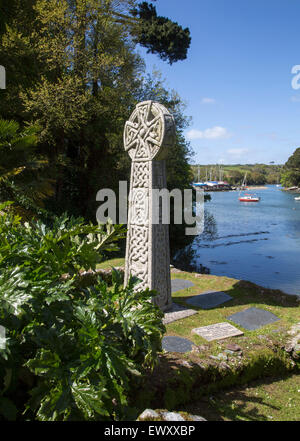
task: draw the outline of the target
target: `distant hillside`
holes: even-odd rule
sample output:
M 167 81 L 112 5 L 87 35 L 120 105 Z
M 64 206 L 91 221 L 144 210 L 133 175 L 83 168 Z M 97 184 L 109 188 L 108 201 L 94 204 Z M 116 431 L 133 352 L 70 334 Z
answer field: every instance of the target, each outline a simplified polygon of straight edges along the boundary
M 239 164 L 233 165 L 206 165 L 201 164 L 197 165 L 190 165 L 194 176 L 194 181 L 219 180 L 223 180 L 233 185 L 241 184 L 247 172 L 246 180 L 248 185 L 256 185 L 275 184 L 280 183 L 281 176 L 283 171 L 283 165 L 269 164 L 270 165 L 262 164 L 249 164 L 243 165 Z

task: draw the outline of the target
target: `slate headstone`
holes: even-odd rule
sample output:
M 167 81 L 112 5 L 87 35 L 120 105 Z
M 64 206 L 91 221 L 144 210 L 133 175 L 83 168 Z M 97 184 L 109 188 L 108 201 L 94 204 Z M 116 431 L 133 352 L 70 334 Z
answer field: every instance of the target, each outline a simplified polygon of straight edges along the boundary
M 222 322 L 224 323 L 219 323 L 207 326 L 192 329 L 192 333 L 196 334 L 208 341 L 220 340 L 236 336 L 240 336 L 244 333 L 238 329 L 227 322 Z
M 189 309 L 185 307 L 174 302 L 173 301 L 172 308 L 167 312 L 165 312 L 163 320 L 163 324 L 167 324 L 190 316 L 193 315 L 197 314 L 197 311 L 193 309 Z
M 247 330 L 255 330 L 269 324 L 281 320 L 277 316 L 270 312 L 259 308 L 252 307 L 242 311 L 241 311 L 230 316 L 226 318 L 232 321 Z
M 194 286 L 194 282 L 193 284 L 191 281 L 183 279 L 172 279 L 171 282 L 171 287 L 172 293 L 189 288 Z
M 199 307 L 206 310 L 211 309 L 220 305 L 230 300 L 232 300 L 232 297 L 227 294 L 223 292 L 220 292 L 208 291 L 190 298 L 185 302 L 193 306 Z
M 166 351 L 170 352 L 174 352 L 185 353 L 191 351 L 194 344 L 190 340 L 183 338 L 175 336 L 167 336 L 162 339 L 162 348 Z

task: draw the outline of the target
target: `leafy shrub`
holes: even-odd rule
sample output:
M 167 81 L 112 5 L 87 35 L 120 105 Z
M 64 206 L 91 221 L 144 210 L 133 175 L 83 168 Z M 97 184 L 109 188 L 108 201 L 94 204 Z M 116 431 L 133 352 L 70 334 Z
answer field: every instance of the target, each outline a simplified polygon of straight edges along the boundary
M 51 228 L 39 222 L 23 225 L 18 217 L 5 212 L 6 206 L 0 206 L 0 308 L 0 323 L 6 330 L 5 345 L 0 346 L 0 413 L 3 419 L 76 420 L 107 420 L 128 418 L 130 410 L 126 404 L 131 382 L 142 374 L 144 369 L 153 367 L 157 358 L 157 352 L 161 350 L 161 337 L 165 329 L 161 321 L 162 313 L 150 300 L 156 294 L 148 290 L 136 294 L 134 287 L 136 281 L 131 279 L 127 287 L 122 286 L 120 273 L 113 271 L 113 286 L 109 286 L 99 278 L 94 286 L 82 289 L 76 283 L 79 269 L 94 268 L 103 253 L 116 248 L 116 240 L 124 235 L 124 228 L 120 226 L 96 226 L 83 224 L 81 220 L 58 218 Z M 67 279 L 60 276 L 67 272 L 71 276 Z

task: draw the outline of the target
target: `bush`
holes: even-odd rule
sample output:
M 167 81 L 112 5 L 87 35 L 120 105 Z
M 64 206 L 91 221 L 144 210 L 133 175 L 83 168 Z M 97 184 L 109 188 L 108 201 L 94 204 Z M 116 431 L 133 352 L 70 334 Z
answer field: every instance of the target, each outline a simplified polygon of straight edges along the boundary
M 94 286 L 83 289 L 79 288 L 77 282 L 79 269 L 94 268 L 105 252 L 116 248 L 116 240 L 124 235 L 124 228 L 120 226 L 102 226 L 84 225 L 82 221 L 64 217 L 57 219 L 51 228 L 39 222 L 22 224 L 19 218 L 7 212 L 7 207 L 2 205 L 0 209 L 0 323 L 5 329 L 5 345 L 0 346 L 0 414 L 4 420 L 26 419 L 51 420 L 118 420 L 127 418 L 131 410 L 126 404 L 132 381 L 142 374 L 144 369 L 153 367 L 157 359 L 157 352 L 161 350 L 161 338 L 165 329 L 161 321 L 162 313 L 150 300 L 156 294 L 148 290 L 137 293 L 133 289 L 137 280 L 131 279 L 127 287 L 122 286 L 120 273 L 113 271 L 113 285 L 109 286 L 99 278 Z M 66 278 L 60 276 L 67 271 L 71 277 Z

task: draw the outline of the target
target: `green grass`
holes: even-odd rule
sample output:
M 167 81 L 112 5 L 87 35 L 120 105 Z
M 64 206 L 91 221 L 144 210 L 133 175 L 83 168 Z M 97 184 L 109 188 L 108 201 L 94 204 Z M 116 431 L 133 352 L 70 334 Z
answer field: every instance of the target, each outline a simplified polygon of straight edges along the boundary
M 277 338 L 283 337 L 291 326 L 299 321 L 300 313 L 300 304 L 296 296 L 292 296 L 285 294 L 278 290 L 271 290 L 260 287 L 250 282 L 241 281 L 229 278 L 209 275 L 197 275 L 192 273 L 180 272 L 179 274 L 173 273 L 171 278 L 183 278 L 193 282 L 196 286 L 174 293 L 173 300 L 183 305 L 191 307 L 185 301 L 191 297 L 206 291 L 224 291 L 234 299 L 210 310 L 202 310 L 197 307 L 197 314 L 182 320 L 176 321 L 167 325 L 167 335 L 175 335 L 190 339 L 197 345 L 208 344 L 211 348 L 212 352 L 219 349 L 219 343 L 213 342 L 209 343 L 201 337 L 191 333 L 191 330 L 196 327 L 200 327 L 222 322 L 227 322 L 233 324 L 226 318 L 235 313 L 251 307 L 256 307 L 269 311 L 278 316 L 281 320 L 254 331 L 248 331 L 236 325 L 235 326 L 244 332 L 244 336 L 227 339 L 226 342 L 231 341 L 241 345 L 246 349 L 245 342 L 249 347 L 261 342 L 261 338 L 270 334 L 276 334 Z
M 285 378 L 264 379 L 252 382 L 248 385 L 234 388 L 205 397 L 194 403 L 180 408 L 180 410 L 200 415 L 210 421 L 236 421 L 240 420 L 245 421 L 300 421 L 300 375 L 292 375 Z
M 103 262 L 97 265 L 97 269 L 109 269 L 113 267 L 119 267 L 124 266 L 125 262 L 125 258 L 115 258 Z
M 167 335 L 175 335 L 190 339 L 197 345 L 206 344 L 210 345 L 213 350 L 218 348 L 218 343 L 208 343 L 199 336 L 191 333 L 193 328 L 227 321 L 232 324 L 226 317 L 250 307 L 255 307 L 264 309 L 278 316 L 281 320 L 254 331 L 247 331 L 237 325 L 234 325 L 245 333 L 243 337 L 235 337 L 225 342 L 233 341 L 244 346 L 244 342 L 250 338 L 249 343 L 254 344 L 260 341 L 261 335 L 274 334 L 275 330 L 277 339 L 283 334 L 294 324 L 300 321 L 300 304 L 296 296 L 289 295 L 285 294 L 278 290 L 274 290 L 263 288 L 250 282 L 242 281 L 230 278 L 210 275 L 203 275 L 187 272 L 176 272 L 171 271 L 171 278 L 187 279 L 193 282 L 195 286 L 173 293 L 172 297 L 174 302 L 190 307 L 186 302 L 188 298 L 206 291 L 223 291 L 229 295 L 234 299 L 210 310 L 202 310 L 199 308 L 192 308 L 197 310 L 197 314 L 187 318 L 179 320 L 167 325 Z M 125 258 L 118 258 L 106 261 L 98 265 L 98 268 L 106 269 L 118 266 L 124 266 Z

